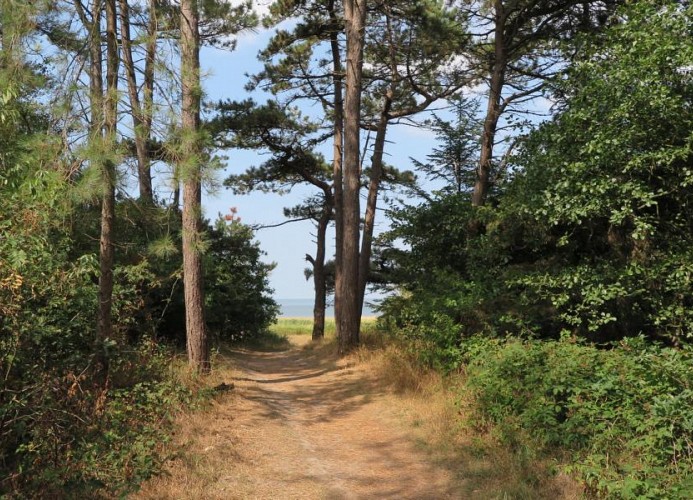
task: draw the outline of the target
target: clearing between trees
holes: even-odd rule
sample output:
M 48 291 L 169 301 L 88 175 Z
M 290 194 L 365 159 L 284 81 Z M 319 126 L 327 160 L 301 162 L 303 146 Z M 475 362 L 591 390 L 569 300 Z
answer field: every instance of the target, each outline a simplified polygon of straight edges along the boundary
M 407 395 L 387 388 L 373 355 L 363 351 L 347 358 L 337 358 L 334 344 L 311 344 L 308 336 L 290 336 L 290 344 L 278 351 L 237 348 L 224 352 L 217 361 L 214 376 L 228 383 L 233 382 L 234 388 L 218 398 L 211 410 L 183 416 L 176 440 L 184 449 L 162 475 L 146 483 L 135 498 L 276 499 L 329 499 L 392 498 L 405 499 L 492 498 L 518 485 L 513 475 L 529 475 L 495 456 L 480 452 L 480 446 L 466 443 L 467 452 L 476 450 L 479 456 L 467 453 L 465 463 L 445 452 L 439 442 L 451 435 L 448 422 L 458 420 L 445 414 L 456 411 L 453 406 L 443 402 L 444 395 L 429 391 L 427 395 Z M 534 497 L 571 498 L 570 484 L 558 484 L 563 478 L 531 491 Z M 448 447 L 459 449 L 459 444 L 448 442 Z

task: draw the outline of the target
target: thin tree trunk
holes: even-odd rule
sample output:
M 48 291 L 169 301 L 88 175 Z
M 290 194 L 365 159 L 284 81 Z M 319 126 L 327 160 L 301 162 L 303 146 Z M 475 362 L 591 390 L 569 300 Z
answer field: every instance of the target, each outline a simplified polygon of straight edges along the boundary
M 101 35 L 100 27 L 103 6 L 98 0 L 94 0 L 91 11 L 91 22 L 88 21 L 79 0 L 75 0 L 75 6 L 85 26 L 89 32 L 89 44 L 90 64 L 89 68 L 91 120 L 90 125 L 90 141 L 99 144 L 103 143 L 104 110 Z M 95 343 L 95 369 L 104 379 L 107 373 L 107 362 L 104 346 L 105 341 L 111 331 L 110 324 L 110 309 L 111 305 L 110 296 L 105 292 L 109 275 L 112 283 L 112 273 L 104 261 L 106 246 L 105 248 L 100 240 L 99 261 L 100 265 L 99 284 L 99 299 Z
M 386 94 L 377 129 L 371 166 L 371 173 L 369 181 L 369 185 L 361 246 L 359 269 L 359 311 L 362 312 L 365 298 L 365 291 L 370 270 L 370 261 L 372 253 L 372 245 L 378 196 L 383 172 L 383 159 L 387 129 L 389 121 L 389 114 L 392 104 L 393 90 L 389 89 Z
M 342 212 L 343 236 L 341 262 L 340 293 L 341 291 L 339 353 L 344 354 L 358 345 L 360 324 L 359 297 L 359 263 L 360 207 L 359 193 L 360 185 L 360 121 L 363 57 L 366 11 L 366 0 L 346 0 L 344 4 L 345 12 L 347 48 L 346 69 L 346 92 L 344 104 L 344 148 Z
M 344 111 L 343 90 L 343 70 L 338 38 L 338 34 L 335 30 L 330 36 L 333 65 L 334 103 L 333 162 L 333 189 L 335 229 L 335 290 L 334 294 L 335 326 L 337 339 L 341 337 L 341 329 L 340 325 L 342 296 L 341 283 L 342 273 L 341 269 L 343 237 L 342 195 L 343 181 L 342 171 L 343 161 L 343 134 L 344 120 L 343 115 Z M 329 5 L 330 18 L 333 25 L 337 25 L 337 21 L 334 0 Z
M 113 336 L 112 315 L 112 306 L 114 251 L 113 230 L 115 215 L 115 164 L 108 158 L 102 165 L 101 226 L 99 252 L 100 271 L 99 284 L 99 310 L 97 324 L 97 341 L 99 345 L 97 357 L 98 369 L 104 377 L 108 370 L 108 361 L 104 348 L 104 343 Z M 106 0 L 106 41 L 107 53 L 106 98 L 98 100 L 104 104 L 104 120 L 105 146 L 110 150 L 116 144 L 117 109 L 118 99 L 117 92 L 119 57 L 117 43 L 117 17 L 115 0 Z M 93 21 L 96 26 L 100 16 L 100 5 L 95 5 L 93 12 Z M 94 69 L 93 77 L 99 79 L 98 87 L 101 87 L 101 70 Z M 100 38 L 91 42 L 100 45 Z M 101 65 L 99 48 L 98 66 Z
M 327 293 L 325 270 L 326 238 L 326 234 L 329 223 L 332 217 L 332 207 L 328 206 L 326 202 L 323 212 L 318 222 L 317 237 L 317 247 L 316 256 L 313 262 L 313 273 L 315 293 L 314 312 L 314 321 L 312 335 L 312 340 L 320 340 L 324 338 L 325 322 L 326 297 Z
M 135 143 L 137 157 L 140 200 L 149 204 L 153 203 L 152 181 L 148 148 L 149 130 L 146 125 L 142 106 L 140 101 L 132 49 L 128 0 L 119 0 L 121 25 L 121 34 L 123 59 L 130 103 L 132 120 L 134 125 Z
M 147 149 L 150 149 L 149 143 L 151 139 L 154 110 L 154 73 L 156 58 L 158 28 L 156 0 L 149 0 L 149 13 L 147 23 L 147 38 L 145 52 L 145 62 L 143 78 L 143 106 L 142 104 L 144 137 L 147 142 Z M 150 186 L 152 182 L 151 163 L 146 173 Z M 153 187 L 152 189 L 152 198 L 153 196 Z
M 157 21 L 156 0 L 149 0 L 149 13 L 147 23 L 147 37 L 145 53 L 145 63 L 143 79 L 143 124 L 148 134 L 146 139 L 150 138 L 153 120 L 154 106 L 154 68 L 156 60 L 157 38 L 158 23 Z
M 201 373 L 210 372 L 209 347 L 204 315 L 204 294 L 201 246 L 202 227 L 201 212 L 201 176 L 199 135 L 200 121 L 200 94 L 199 27 L 199 16 L 197 0 L 181 0 L 181 62 L 182 84 L 182 114 L 184 166 L 181 173 L 183 178 L 183 261 L 185 306 L 186 314 L 186 334 L 188 359 L 192 368 Z
M 504 38 L 505 25 L 505 16 L 502 0 L 495 0 L 494 4 L 495 12 L 495 32 L 493 65 L 491 69 L 491 76 L 487 109 L 482 133 L 479 165 L 477 173 L 477 178 L 472 195 L 472 206 L 484 206 L 488 194 L 496 132 L 501 108 L 501 100 L 505 77 L 506 63 L 506 50 Z

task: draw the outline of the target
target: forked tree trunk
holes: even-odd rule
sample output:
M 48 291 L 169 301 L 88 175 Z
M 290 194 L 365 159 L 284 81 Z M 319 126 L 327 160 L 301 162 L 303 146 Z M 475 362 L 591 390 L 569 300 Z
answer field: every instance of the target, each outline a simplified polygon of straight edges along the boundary
M 199 17 L 197 0 L 181 0 L 181 47 L 183 158 L 182 167 L 180 171 L 183 181 L 183 262 L 186 321 L 186 340 L 189 365 L 200 374 L 210 372 L 209 346 L 204 314 L 204 294 L 201 246 L 202 227 L 201 212 L 201 155 L 199 140 L 201 90 L 200 85 L 199 36 Z
M 345 14 L 347 55 L 346 60 L 346 92 L 344 104 L 344 148 L 342 214 L 343 235 L 341 261 L 339 321 L 340 325 L 339 348 L 340 354 L 345 354 L 359 344 L 360 315 L 359 304 L 359 262 L 360 206 L 359 194 L 360 182 L 360 121 L 363 57 L 366 11 L 366 0 L 346 0 L 344 4 Z

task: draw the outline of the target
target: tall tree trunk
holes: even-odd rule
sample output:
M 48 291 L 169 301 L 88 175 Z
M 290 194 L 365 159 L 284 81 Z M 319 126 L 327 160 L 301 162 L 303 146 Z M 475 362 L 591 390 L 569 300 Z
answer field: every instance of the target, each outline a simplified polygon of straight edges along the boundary
M 89 67 L 90 89 L 90 141 L 97 144 L 103 144 L 104 116 L 104 108 L 101 33 L 100 29 L 103 5 L 98 0 L 94 0 L 91 11 L 91 21 L 88 20 L 79 0 L 75 0 L 75 6 L 85 27 L 89 32 L 89 53 L 90 63 Z M 95 342 L 95 370 L 105 376 L 107 372 L 107 360 L 105 355 L 104 344 L 111 331 L 111 321 L 110 317 L 111 303 L 109 294 L 105 293 L 109 277 L 112 284 L 112 272 L 106 264 L 103 257 L 108 257 L 106 249 L 100 240 L 99 260 L 100 258 L 99 297 Z
M 360 206 L 359 194 L 360 182 L 360 122 L 363 56 L 365 37 L 366 0 L 345 0 L 344 5 L 345 12 L 347 53 L 346 62 L 346 92 L 344 104 L 344 153 L 342 207 L 343 240 L 342 244 L 340 288 L 341 295 L 340 308 L 340 326 L 339 351 L 342 355 L 357 346 L 359 342 L 360 316 L 359 305 L 359 264 Z
M 333 63 L 334 105 L 333 152 L 333 182 L 334 190 L 333 197 L 335 228 L 335 291 L 334 295 L 335 323 L 336 334 L 337 338 L 341 337 L 341 329 L 340 325 L 342 297 L 341 280 L 342 273 L 341 268 L 342 256 L 343 234 L 342 199 L 343 179 L 342 173 L 343 159 L 343 129 L 344 125 L 343 72 L 338 36 L 337 32 L 333 31 L 330 38 Z M 335 27 L 338 23 L 333 0 L 329 4 L 330 19 Z
M 154 114 L 154 74 L 156 59 L 158 28 L 156 0 L 149 0 L 148 16 L 147 23 L 147 38 L 145 52 L 145 62 L 143 78 L 143 106 L 142 106 L 144 135 L 148 144 L 147 149 L 149 149 L 149 142 L 151 139 L 153 118 Z M 147 179 L 151 185 L 152 181 L 151 168 L 151 163 L 146 173 Z M 153 196 L 153 187 L 152 189 L 152 198 Z
M 108 370 L 108 362 L 104 349 L 104 343 L 113 336 L 112 315 L 112 306 L 114 251 L 113 230 L 115 215 L 115 196 L 116 168 L 112 159 L 106 159 L 102 165 L 102 186 L 100 248 L 99 255 L 100 268 L 99 287 L 99 308 L 97 324 L 97 342 L 100 346 L 97 356 L 98 369 L 105 375 Z M 106 18 L 106 99 L 100 99 L 104 106 L 103 118 L 105 138 L 104 147 L 111 151 L 115 148 L 116 138 L 118 93 L 117 95 L 119 57 L 117 43 L 117 17 L 115 0 L 105 0 Z M 100 15 L 101 6 L 95 1 L 92 22 L 96 25 Z M 101 70 L 94 69 L 93 78 L 99 78 L 100 87 Z M 92 42 L 100 44 L 100 40 Z M 100 55 L 98 65 L 101 66 Z
M 327 291 L 325 269 L 326 239 L 327 228 L 332 217 L 332 207 L 326 200 L 326 204 L 318 221 L 317 236 L 317 246 L 316 257 L 312 260 L 315 297 L 313 316 L 314 321 L 312 335 L 312 340 L 319 340 L 324 339 L 326 301 Z
M 383 106 L 377 128 L 371 165 L 371 173 L 369 181 L 369 185 L 361 246 L 359 269 L 359 311 L 362 312 L 365 298 L 365 291 L 370 270 L 370 261 L 372 253 L 372 245 L 378 196 L 383 173 L 383 159 L 387 129 L 390 117 L 389 116 L 393 98 L 393 91 L 390 87 L 385 95 Z
M 482 133 L 479 165 L 477 173 L 477 178 L 472 195 L 472 206 L 483 206 L 486 202 L 489 186 L 496 132 L 501 109 L 501 100 L 505 79 L 507 52 L 504 37 L 506 18 L 502 0 L 494 0 L 495 15 L 495 30 L 493 63 L 490 69 L 491 74 L 487 109 Z
M 210 372 L 209 346 L 204 315 L 204 293 L 201 248 L 202 225 L 201 214 L 201 157 L 199 133 L 200 125 L 200 102 L 201 98 L 199 48 L 199 13 L 197 0 L 181 0 L 181 31 L 182 114 L 183 140 L 183 158 L 181 173 L 183 180 L 183 262 L 186 321 L 186 338 L 188 358 L 192 368 L 201 373 Z
M 152 182 L 148 146 L 150 131 L 144 116 L 143 109 L 140 101 L 132 49 L 128 0 L 119 0 L 121 25 L 121 40 L 124 66 L 135 136 L 135 144 L 137 157 L 140 200 L 148 204 L 153 204 Z M 150 15 L 154 15 L 153 11 Z

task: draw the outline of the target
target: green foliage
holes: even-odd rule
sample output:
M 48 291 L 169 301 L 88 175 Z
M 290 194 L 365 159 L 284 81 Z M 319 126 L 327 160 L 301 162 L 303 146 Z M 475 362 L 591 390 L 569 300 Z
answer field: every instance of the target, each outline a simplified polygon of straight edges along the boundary
M 426 124 L 429 129 L 434 132 L 441 145 L 433 150 L 426 158 L 426 162 L 414 160 L 414 165 L 417 171 L 421 172 L 431 181 L 444 181 L 444 185 L 441 191 L 449 193 L 460 193 L 468 191 L 474 184 L 476 177 L 476 165 L 478 161 L 478 145 L 480 138 L 480 126 L 474 116 L 478 113 L 479 107 L 478 102 L 471 101 L 463 98 L 451 99 L 454 112 L 454 122 L 449 122 L 434 114 L 432 119 Z
M 151 340 L 174 337 L 184 325 L 180 282 L 179 215 L 175 210 L 120 199 L 116 221 L 117 265 L 114 271 L 114 336 L 104 345 L 110 368 L 106 380 L 94 377 L 94 336 L 98 298 L 98 246 L 99 213 L 88 171 L 74 172 L 60 136 L 53 133 L 35 92 L 42 80 L 25 62 L 22 55 L 23 34 L 34 26 L 33 7 L 6 0 L 0 9 L 3 38 L 0 72 L 0 374 L 0 497 L 112 497 L 126 494 L 160 467 L 173 411 L 194 401 L 190 392 L 170 372 L 172 353 Z M 265 293 L 268 268 L 258 261 L 260 253 L 247 230 L 235 236 L 219 237 L 219 252 L 238 250 L 239 255 L 213 267 L 218 283 L 227 280 L 247 288 L 242 300 L 253 301 L 256 293 Z M 268 324 L 273 304 L 266 298 L 244 312 L 242 328 L 247 332 Z M 212 304 L 234 310 L 238 296 L 212 298 Z M 245 265 L 238 275 L 232 269 L 236 264 Z M 89 154 L 113 154 L 99 149 Z M 243 274 L 258 272 L 257 278 Z
M 231 340 L 246 338 L 260 335 L 275 321 L 279 308 L 272 298 L 269 286 L 269 274 L 274 265 L 261 262 L 262 253 L 257 242 L 252 241 L 253 234 L 250 228 L 237 222 L 229 223 L 220 218 L 210 232 L 211 246 L 205 260 L 205 278 L 207 289 L 207 320 L 210 330 L 218 339 Z
M 573 463 L 569 469 L 583 478 L 594 493 L 612 498 L 686 498 L 690 497 L 693 466 L 693 423 L 689 409 L 693 403 L 693 351 L 649 346 L 642 338 L 628 339 L 606 351 L 568 341 L 490 341 L 477 338 L 466 344 L 467 376 L 468 386 L 475 398 L 478 424 L 494 423 L 505 441 L 511 444 L 520 438 L 540 447 L 560 447 L 573 452 Z
M 624 21 L 607 30 L 600 41 L 570 68 L 557 90 L 565 98 L 565 108 L 556 118 L 528 138 L 519 162 L 525 169 L 505 210 L 520 212 L 549 226 L 553 259 L 518 281 L 540 300 L 549 300 L 570 328 L 582 332 L 599 332 L 612 337 L 628 333 L 615 331 L 619 327 L 634 334 L 641 332 L 679 342 L 693 334 L 688 310 L 690 306 L 691 211 L 690 170 L 693 153 L 691 147 L 693 80 L 687 72 L 693 60 L 693 48 L 679 36 L 692 31 L 690 10 L 674 3 L 658 6 L 638 1 L 624 11 Z
M 568 470 L 583 479 L 593 495 L 614 498 L 690 498 L 693 488 L 693 422 L 689 416 L 693 398 L 692 305 L 693 238 L 691 184 L 693 109 L 692 7 L 678 2 L 628 2 L 603 31 L 578 39 L 578 55 L 551 86 L 557 109 L 554 118 L 527 136 L 510 162 L 512 177 L 490 206 L 474 211 L 464 195 L 437 194 L 420 206 L 394 210 L 393 230 L 381 240 L 380 267 L 397 294 L 384 302 L 382 321 L 403 338 L 423 362 L 444 370 L 464 369 L 479 426 L 492 425 L 508 445 L 526 449 L 567 450 L 573 456 Z
M 83 497 L 110 497 L 135 490 L 140 482 L 158 471 L 165 457 L 164 448 L 169 439 L 173 413 L 184 404 L 189 405 L 194 402 L 192 392 L 173 377 L 168 369 L 171 355 L 151 342 L 125 350 L 111 352 L 110 376 L 112 387 L 108 389 L 92 386 L 87 373 L 71 372 L 59 378 L 42 378 L 41 385 L 46 388 L 40 399 L 30 399 L 34 421 L 14 453 L 18 470 L 2 488 L 6 493 L 60 497 L 66 494 Z
M 690 75 L 693 49 L 679 34 L 690 32 L 690 9 L 671 2 L 658 7 L 637 1 L 624 8 L 617 23 L 600 33 L 598 39 L 585 37 L 581 54 L 566 70 L 564 77 L 553 84 L 560 109 L 555 118 L 525 138 L 514 161 L 514 176 L 495 202 L 497 206 L 471 212 L 462 196 L 439 195 L 421 206 L 394 211 L 394 226 L 381 253 L 384 269 L 389 269 L 392 283 L 403 292 L 399 305 L 392 308 L 393 318 L 414 314 L 410 321 L 414 329 L 425 329 L 424 323 L 456 326 L 457 337 L 449 326 L 435 327 L 429 338 L 441 330 L 454 347 L 464 335 L 476 332 L 557 338 L 563 330 L 601 343 L 641 333 L 674 344 L 688 341 L 691 335 L 691 260 L 693 205 L 690 188 L 693 80 Z

